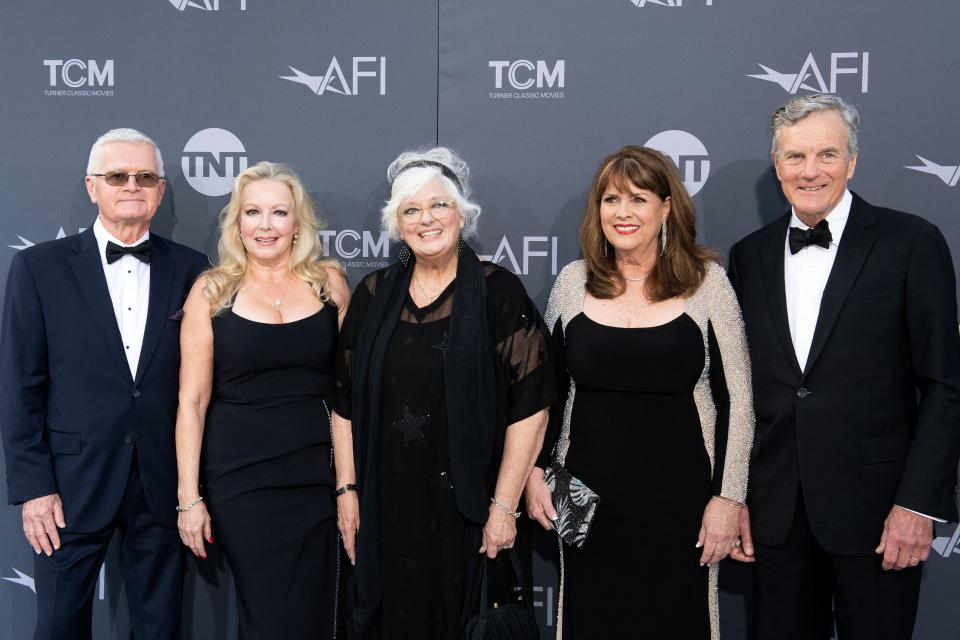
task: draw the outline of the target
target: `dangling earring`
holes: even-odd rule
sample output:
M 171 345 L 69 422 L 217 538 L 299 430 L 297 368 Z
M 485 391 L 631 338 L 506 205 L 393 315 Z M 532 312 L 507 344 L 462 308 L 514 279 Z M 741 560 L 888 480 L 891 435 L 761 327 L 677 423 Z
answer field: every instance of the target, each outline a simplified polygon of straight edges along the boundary
M 608 256 L 608 251 L 607 247 L 608 243 L 605 238 L 602 242 L 604 243 L 602 244 L 603 250 L 603 256 L 606 257 Z
M 462 255 L 464 248 L 466 244 L 462 236 L 461 236 L 459 237 L 458 238 L 458 256 Z
M 408 246 L 404 243 L 402 243 L 399 253 L 399 260 L 406 269 L 410 260 L 411 255 L 411 251 Z
M 660 237 L 661 244 L 661 248 L 660 255 L 662 256 L 666 253 L 667 239 L 667 223 L 666 219 L 662 222 Z
M 292 243 L 294 246 L 298 242 L 299 236 L 298 232 L 295 232 L 292 239 Z

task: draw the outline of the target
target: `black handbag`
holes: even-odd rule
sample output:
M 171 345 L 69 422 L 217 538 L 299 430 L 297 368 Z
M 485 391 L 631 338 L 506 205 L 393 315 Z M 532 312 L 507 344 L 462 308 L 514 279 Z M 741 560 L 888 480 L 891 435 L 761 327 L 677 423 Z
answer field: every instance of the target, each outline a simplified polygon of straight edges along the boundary
M 567 544 L 582 548 L 592 525 L 600 498 L 596 493 L 567 471 L 565 467 L 556 461 L 545 470 L 544 479 L 550 490 L 557 517 L 553 524 L 556 531 Z
M 532 603 L 528 602 L 522 591 L 523 579 L 519 559 L 513 549 L 505 550 L 509 557 L 520 596 L 517 601 L 505 603 L 494 603 L 491 607 L 488 597 L 488 574 L 490 562 L 485 558 L 483 564 L 480 592 L 479 612 L 467 620 L 463 636 L 464 640 L 536 640 L 540 638 L 539 629 L 535 619 Z

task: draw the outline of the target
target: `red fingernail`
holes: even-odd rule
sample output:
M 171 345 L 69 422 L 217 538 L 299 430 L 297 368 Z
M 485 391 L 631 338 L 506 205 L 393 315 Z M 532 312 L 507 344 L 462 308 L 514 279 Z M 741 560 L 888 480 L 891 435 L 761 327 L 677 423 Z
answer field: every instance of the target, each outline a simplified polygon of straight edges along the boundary
M 212 535 L 208 538 L 208 542 L 212 544 L 213 542 L 213 540 Z

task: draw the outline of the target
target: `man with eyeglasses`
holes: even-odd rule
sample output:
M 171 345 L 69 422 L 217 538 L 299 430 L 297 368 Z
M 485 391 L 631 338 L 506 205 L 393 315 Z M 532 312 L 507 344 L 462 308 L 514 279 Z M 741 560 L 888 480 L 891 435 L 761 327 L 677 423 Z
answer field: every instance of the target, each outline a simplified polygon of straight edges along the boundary
M 179 638 L 182 582 L 180 542 L 176 527 L 177 485 L 174 440 L 179 368 L 179 319 L 187 291 L 208 262 L 203 254 L 150 233 L 149 228 L 165 189 L 161 152 L 150 138 L 133 129 L 114 129 L 101 136 L 91 148 L 86 179 L 87 192 L 99 211 L 93 226 L 80 234 L 30 247 L 17 254 L 10 267 L 3 309 L 3 334 L 0 340 L 0 415 L 10 504 L 22 504 L 23 532 L 36 553 L 37 639 L 90 638 L 94 590 L 111 536 L 118 531 L 130 617 L 135 638 Z
M 772 115 L 772 160 L 790 209 L 782 217 L 737 243 L 729 254 L 729 275 L 741 303 L 751 355 L 757 423 L 750 469 L 748 505 L 741 514 L 743 545 L 731 557 L 756 564 L 755 636 L 759 640 L 827 640 L 835 619 L 839 639 L 904 640 L 911 638 L 917 610 L 922 563 L 929 555 L 935 521 L 957 520 L 954 502 L 957 464 L 960 457 L 960 338 L 957 327 L 956 283 L 950 251 L 938 228 L 920 217 L 873 206 L 846 188 L 857 166 L 859 115 L 853 106 L 837 96 L 819 94 L 794 98 Z

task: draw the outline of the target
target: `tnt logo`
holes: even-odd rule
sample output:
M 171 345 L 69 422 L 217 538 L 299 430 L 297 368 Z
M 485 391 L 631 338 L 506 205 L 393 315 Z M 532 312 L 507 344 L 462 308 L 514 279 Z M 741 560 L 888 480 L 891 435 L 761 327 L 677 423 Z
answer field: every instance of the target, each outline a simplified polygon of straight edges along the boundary
M 686 189 L 691 197 L 700 191 L 706 182 L 709 175 L 710 165 L 708 153 L 702 142 L 692 134 L 679 130 L 669 130 L 657 134 L 646 142 L 645 146 L 655 149 L 669 156 L 677 167 Z
M 102 64 L 93 59 L 84 61 L 79 59 L 61 60 L 48 59 L 43 61 L 49 72 L 49 87 L 57 87 L 61 84 L 74 89 L 82 87 L 114 87 L 114 59 L 106 60 Z
M 178 11 L 182 12 L 189 8 L 205 11 L 220 11 L 220 0 L 168 0 Z M 239 0 L 240 10 L 245 12 L 246 8 L 246 0 Z
M 188 182 L 196 191 L 208 196 L 220 196 L 230 193 L 235 179 L 240 172 L 247 168 L 248 158 L 242 142 L 231 132 L 220 128 L 208 128 L 198 132 L 191 137 L 184 147 L 182 157 L 182 171 Z
M 811 51 L 808 55 L 797 73 L 782 73 L 762 64 L 757 64 L 766 72 L 762 74 L 747 74 L 750 77 L 777 84 L 790 94 L 795 94 L 801 89 L 808 91 L 833 94 L 837 92 L 838 77 L 844 75 L 859 76 L 861 93 L 868 93 L 869 67 L 869 52 L 835 52 L 830 54 L 829 75 L 829 83 L 825 81 L 825 77 Z M 845 82 L 847 86 L 845 91 L 849 92 L 853 77 Z
M 326 71 L 323 75 L 309 75 L 293 67 L 287 65 L 294 75 L 278 76 L 279 78 L 307 86 L 312 92 L 319 96 L 328 91 L 333 93 L 350 96 L 358 95 L 361 87 L 360 78 L 372 78 L 364 83 L 368 85 L 375 80 L 379 80 L 379 95 L 386 95 L 386 57 L 354 56 L 352 60 L 351 75 L 349 81 L 335 55 L 331 60 Z
M 565 60 L 555 60 L 552 67 L 544 60 L 531 61 L 527 60 L 505 61 L 501 60 L 489 61 L 487 65 L 495 70 L 495 89 L 502 89 L 505 77 L 511 88 L 520 91 L 524 91 L 536 86 L 537 89 L 550 88 L 562 89 L 565 85 Z

